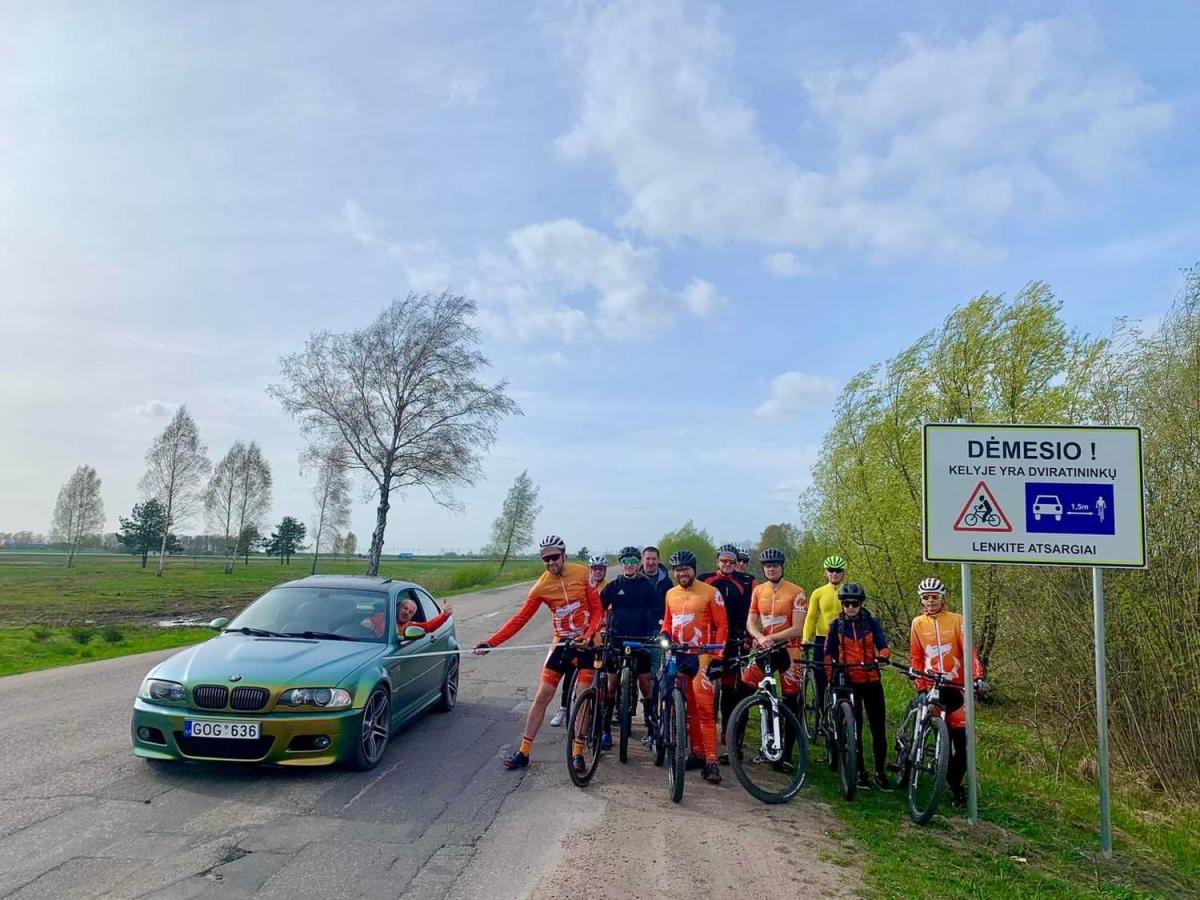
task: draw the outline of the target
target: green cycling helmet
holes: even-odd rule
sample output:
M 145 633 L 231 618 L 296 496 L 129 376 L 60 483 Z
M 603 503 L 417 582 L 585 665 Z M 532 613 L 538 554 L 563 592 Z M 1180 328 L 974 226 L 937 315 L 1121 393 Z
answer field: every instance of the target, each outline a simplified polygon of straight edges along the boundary
M 846 567 L 846 562 L 844 558 L 839 555 L 832 555 L 824 559 L 823 566 L 825 570 L 844 570 Z

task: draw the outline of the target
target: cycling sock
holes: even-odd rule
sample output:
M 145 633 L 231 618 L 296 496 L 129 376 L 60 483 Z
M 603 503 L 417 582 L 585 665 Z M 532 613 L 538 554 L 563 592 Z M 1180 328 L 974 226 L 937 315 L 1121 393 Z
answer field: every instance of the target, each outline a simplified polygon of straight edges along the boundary
M 585 747 L 584 742 L 577 740 L 573 741 L 573 755 L 583 755 Z
M 532 747 L 534 742 L 533 739 L 523 736 L 520 744 L 519 751 L 527 756 L 531 753 Z

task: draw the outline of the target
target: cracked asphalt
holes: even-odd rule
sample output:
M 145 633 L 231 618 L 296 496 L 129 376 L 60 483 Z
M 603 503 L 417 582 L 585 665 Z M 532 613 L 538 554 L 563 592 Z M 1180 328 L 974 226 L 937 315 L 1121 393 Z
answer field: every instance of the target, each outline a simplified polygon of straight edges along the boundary
M 517 739 L 541 663 L 537 652 L 465 657 L 458 707 L 448 715 L 426 714 L 395 735 L 378 768 L 371 772 L 148 763 L 132 756 L 128 730 L 132 699 L 144 673 L 169 651 L 0 678 L 0 898 L 309 898 L 576 897 L 601 883 L 622 897 L 732 896 L 749 881 L 799 896 L 853 896 L 859 882 L 827 808 L 802 797 L 784 807 L 765 807 L 745 794 L 731 774 L 716 788 L 691 775 L 682 805 L 668 803 L 664 775 L 639 747 L 626 767 L 607 755 L 591 787 L 581 792 L 566 777 L 562 731 L 544 727 L 528 770 L 512 774 L 498 764 Z M 492 631 L 521 603 L 527 585 L 463 595 L 453 600 L 460 642 L 468 647 Z M 549 617 L 538 617 L 512 644 L 549 639 Z

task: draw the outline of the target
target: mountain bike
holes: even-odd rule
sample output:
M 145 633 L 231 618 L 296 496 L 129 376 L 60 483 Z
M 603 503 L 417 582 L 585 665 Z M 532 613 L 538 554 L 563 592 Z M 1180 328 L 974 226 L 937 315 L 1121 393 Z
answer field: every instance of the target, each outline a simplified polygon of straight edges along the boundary
M 899 773 L 900 786 L 907 789 L 907 802 L 909 814 L 914 824 L 925 825 L 931 820 L 945 791 L 950 753 L 949 729 L 944 717 L 940 693 L 946 687 L 962 689 L 962 685 L 939 673 L 918 673 L 901 663 L 891 663 L 904 671 L 910 679 L 925 678 L 933 682 L 927 690 L 919 692 L 909 706 L 895 739 L 896 762 L 889 767 Z
M 731 713 L 726 733 L 726 747 L 731 765 L 738 780 L 751 795 L 765 803 L 782 803 L 796 795 L 805 780 L 808 762 L 807 739 L 804 727 L 793 710 L 785 704 L 781 694 L 780 681 L 782 674 L 774 671 L 772 656 L 778 654 L 778 647 L 750 653 L 738 659 L 744 666 L 757 665 L 764 673 L 755 693 L 739 702 Z
M 702 645 L 677 644 L 663 638 L 659 643 L 662 653 L 659 676 L 656 682 L 655 693 L 657 716 L 655 743 L 655 764 L 667 768 L 669 796 L 674 803 L 680 802 L 683 795 L 688 743 L 686 692 L 685 681 L 692 677 L 679 671 L 678 656 L 699 654 L 721 649 L 722 644 Z
M 857 790 L 857 725 L 854 713 L 854 692 L 847 674 L 849 668 L 861 668 L 873 664 L 832 662 L 823 664 L 833 668 L 833 676 L 827 685 L 824 717 L 822 726 L 830 768 L 839 773 L 842 796 L 848 801 L 853 799 Z
M 567 725 L 566 756 L 568 773 L 573 783 L 580 788 L 587 786 L 594 776 L 603 753 L 603 737 L 606 726 L 606 711 L 609 698 L 608 678 L 604 667 L 607 647 L 603 646 L 594 649 L 592 665 L 595 675 L 592 685 L 577 695 L 571 704 Z M 581 745 L 584 766 L 577 771 L 574 762 L 577 745 Z
M 631 733 L 633 717 L 636 711 L 638 694 L 636 669 L 637 651 L 650 649 L 657 645 L 639 638 L 615 636 L 611 639 L 614 645 L 619 645 L 618 683 L 616 705 L 616 714 L 618 721 L 618 758 L 623 763 L 628 761 L 628 747 Z M 650 729 L 650 721 L 646 726 Z
M 815 659 L 815 647 L 811 644 L 804 645 L 803 676 L 801 695 L 801 719 L 809 746 L 817 743 L 822 733 L 823 712 L 815 667 L 823 663 Z

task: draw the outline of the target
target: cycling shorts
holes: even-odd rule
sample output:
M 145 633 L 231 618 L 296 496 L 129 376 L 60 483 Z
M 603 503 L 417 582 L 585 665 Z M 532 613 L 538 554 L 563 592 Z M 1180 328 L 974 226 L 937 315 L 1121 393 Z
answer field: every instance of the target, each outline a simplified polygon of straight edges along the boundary
M 595 652 L 592 648 L 581 650 L 575 649 L 566 642 L 560 642 L 551 648 L 543 667 L 541 681 L 548 684 L 557 685 L 565 674 L 574 669 L 579 669 L 580 682 L 590 682 L 594 677 L 593 667 Z

